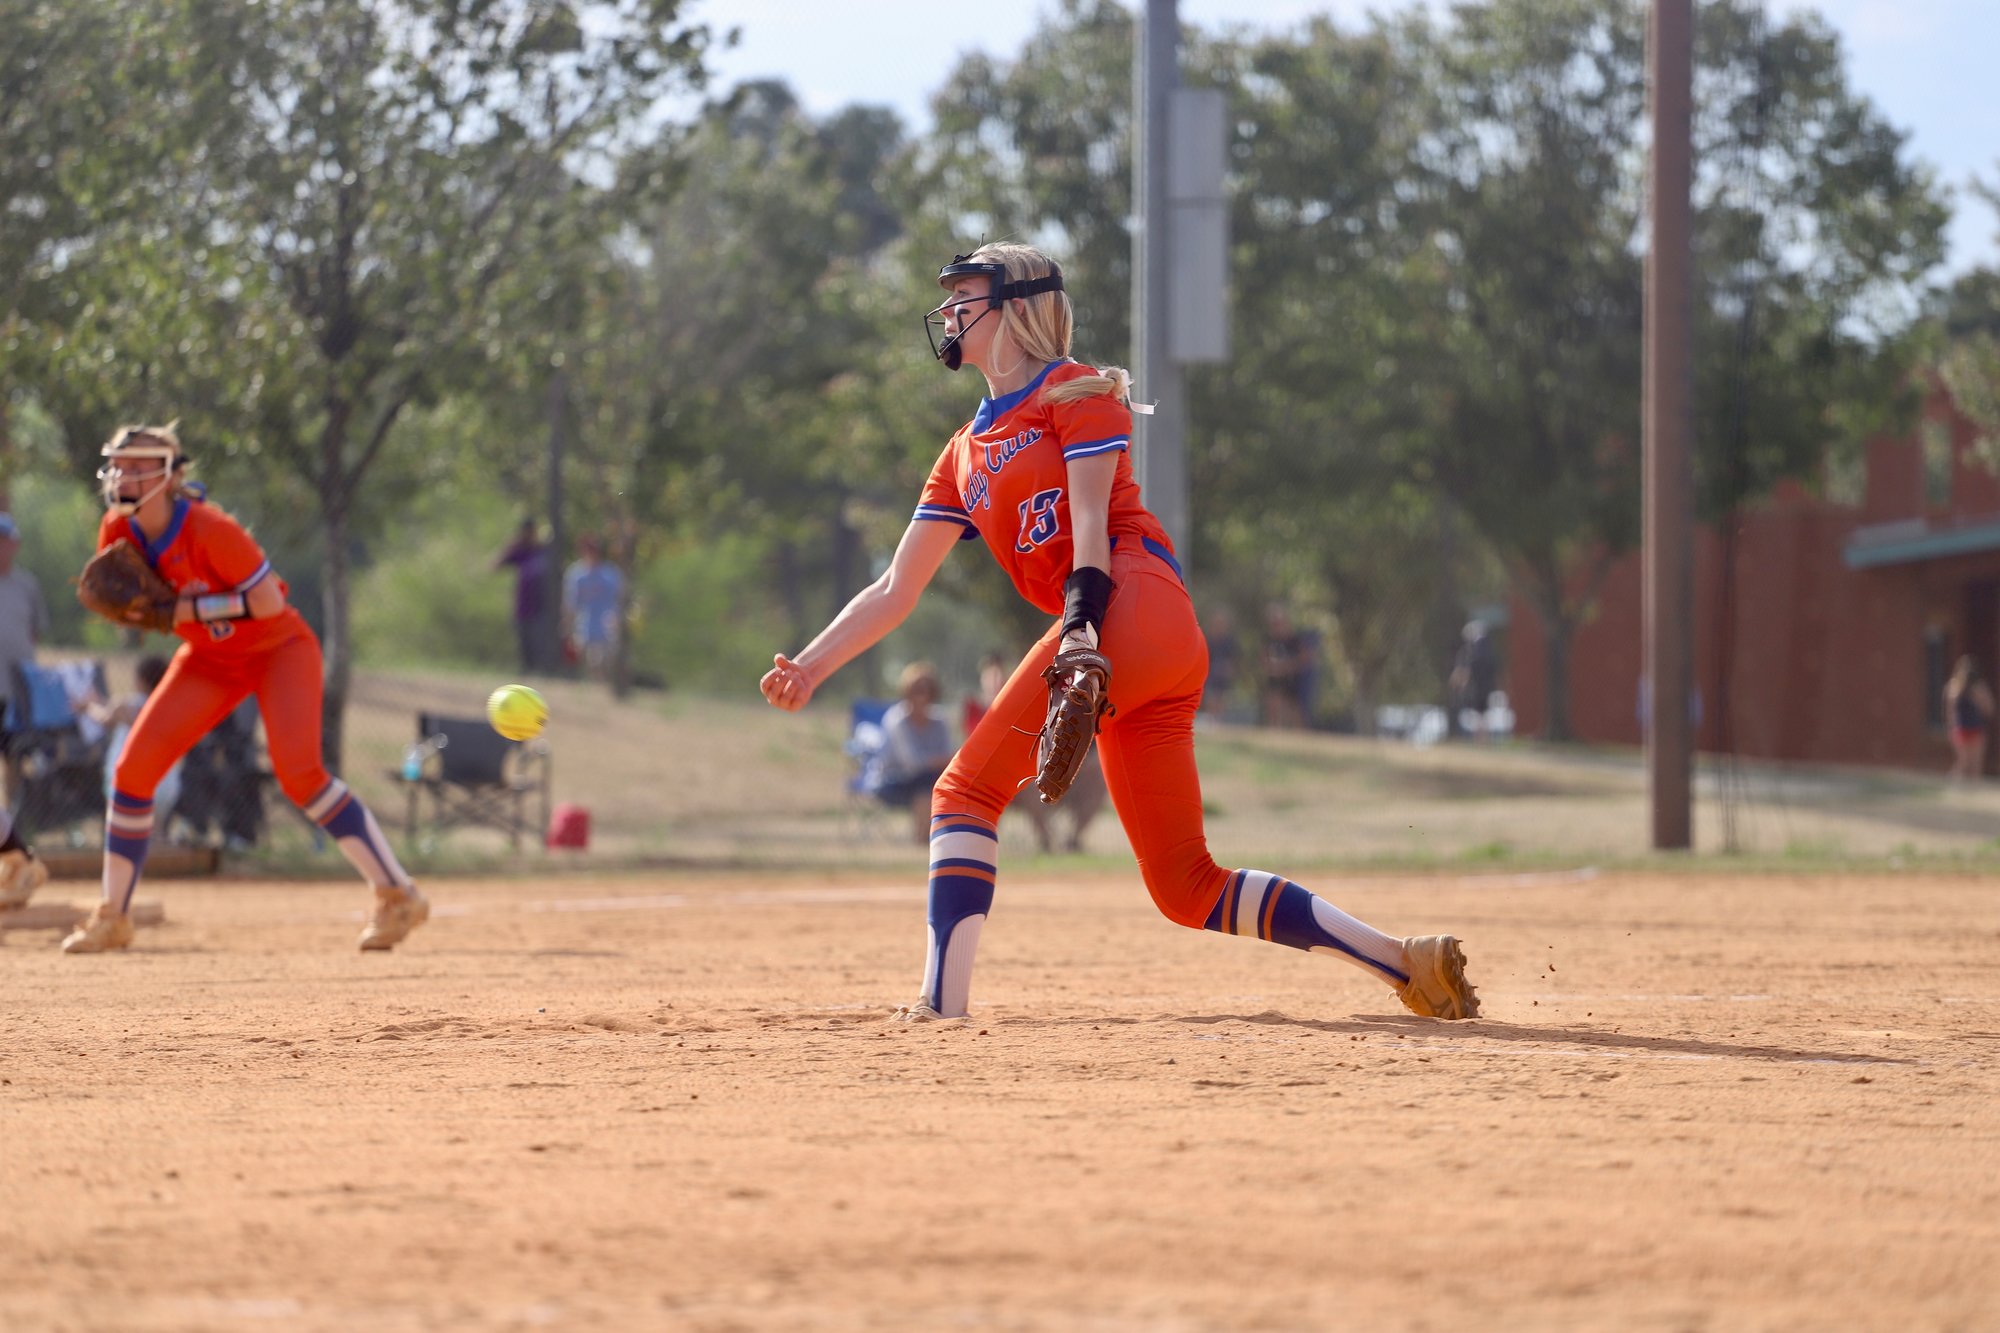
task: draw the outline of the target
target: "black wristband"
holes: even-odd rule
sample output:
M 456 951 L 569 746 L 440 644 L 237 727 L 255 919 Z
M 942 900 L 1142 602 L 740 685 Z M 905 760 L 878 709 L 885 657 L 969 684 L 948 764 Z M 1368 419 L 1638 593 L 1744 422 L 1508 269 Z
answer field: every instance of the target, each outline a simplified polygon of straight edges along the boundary
M 1101 569 L 1087 566 L 1075 568 L 1065 583 L 1065 604 L 1061 631 L 1067 635 L 1086 624 L 1100 634 L 1111 594 L 1115 586 L 1109 575 Z

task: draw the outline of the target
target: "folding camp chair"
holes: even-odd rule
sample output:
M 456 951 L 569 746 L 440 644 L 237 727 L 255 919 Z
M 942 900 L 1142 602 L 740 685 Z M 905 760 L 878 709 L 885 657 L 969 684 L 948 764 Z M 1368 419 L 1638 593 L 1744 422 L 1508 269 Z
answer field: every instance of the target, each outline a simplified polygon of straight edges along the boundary
M 876 796 L 887 747 L 887 736 L 882 723 L 893 701 L 862 698 L 851 702 L 849 730 L 842 749 L 850 764 L 844 783 L 846 822 L 852 836 L 858 838 L 870 835 L 887 808 Z
M 524 832 L 539 845 L 551 817 L 551 754 L 545 741 L 513 742 L 499 735 L 484 717 L 453 717 L 424 713 L 417 716 L 417 741 L 408 764 L 393 775 L 407 787 L 408 827 L 414 833 L 425 827 L 438 831 L 456 827 L 488 827 L 507 833 L 510 846 L 518 850 Z M 422 821 L 421 797 L 430 796 L 430 819 Z
M 64 675 L 81 675 L 78 686 L 87 685 L 101 697 L 104 691 L 104 674 L 100 663 L 79 663 L 56 667 L 21 661 L 15 665 L 6 715 L 6 754 L 22 775 L 14 821 L 28 837 L 62 830 L 104 815 L 104 764 L 108 740 L 103 729 L 82 716 Z

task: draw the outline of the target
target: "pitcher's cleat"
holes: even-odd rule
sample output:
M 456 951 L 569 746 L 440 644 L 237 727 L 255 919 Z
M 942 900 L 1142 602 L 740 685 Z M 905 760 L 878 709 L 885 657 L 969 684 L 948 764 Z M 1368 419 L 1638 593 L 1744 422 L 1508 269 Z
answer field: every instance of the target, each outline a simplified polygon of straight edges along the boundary
M 90 915 L 60 942 L 62 951 L 71 954 L 94 953 L 126 949 L 134 938 L 134 925 L 129 915 L 112 911 L 107 904 L 100 902 Z
M 956 1021 L 945 1017 L 924 998 L 910 1004 L 898 1007 L 889 1021 L 908 1024 Z
M 0 910 L 12 910 L 25 906 L 38 888 L 48 880 L 48 867 L 25 848 L 0 853 Z
M 385 887 L 375 889 L 376 904 L 373 914 L 359 937 L 359 948 L 364 951 L 382 951 L 390 949 L 405 938 L 414 928 L 427 920 L 430 912 L 429 902 L 413 884 L 405 888 Z
M 1475 989 L 1465 977 L 1465 960 L 1459 941 L 1451 935 L 1409 937 L 1403 941 L 1410 972 L 1410 981 L 1397 992 L 1404 1005 L 1417 1015 L 1450 1020 L 1478 1017 L 1479 1005 Z

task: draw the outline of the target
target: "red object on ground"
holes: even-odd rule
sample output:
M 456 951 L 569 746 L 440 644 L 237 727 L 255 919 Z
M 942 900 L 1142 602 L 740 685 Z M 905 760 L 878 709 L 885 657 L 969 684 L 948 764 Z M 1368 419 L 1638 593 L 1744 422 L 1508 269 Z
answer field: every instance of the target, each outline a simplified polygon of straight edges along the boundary
M 590 835 L 590 815 L 587 809 L 574 803 L 560 803 L 553 808 L 546 844 L 550 848 L 587 849 Z

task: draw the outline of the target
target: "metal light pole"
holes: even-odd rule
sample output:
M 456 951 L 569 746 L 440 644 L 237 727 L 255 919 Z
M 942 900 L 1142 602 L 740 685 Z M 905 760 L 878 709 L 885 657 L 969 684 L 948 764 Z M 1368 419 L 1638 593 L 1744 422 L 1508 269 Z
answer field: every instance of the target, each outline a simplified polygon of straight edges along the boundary
M 1169 267 L 1167 162 L 1171 100 L 1178 83 L 1178 0 L 1147 0 L 1135 46 L 1132 336 L 1136 393 L 1155 403 L 1153 414 L 1134 418 L 1135 466 L 1146 505 L 1162 523 L 1184 561 L 1187 555 L 1188 504 L 1185 441 L 1185 378 L 1181 367 L 1169 356 Z
M 1226 96 L 1221 90 L 1179 88 L 1177 0 L 1147 0 L 1135 49 L 1132 327 L 1134 376 L 1138 394 L 1154 403 L 1154 413 L 1135 418 L 1135 467 L 1146 503 L 1165 526 L 1185 571 L 1189 560 L 1186 364 L 1223 361 L 1227 355 L 1227 202 L 1224 185 L 1227 151 Z
M 1650 688 L 1646 739 L 1653 848 L 1680 851 L 1692 847 L 1691 787 L 1693 727 L 1690 715 L 1691 655 L 1692 405 L 1691 250 L 1693 0 L 1653 0 L 1648 35 L 1648 64 L 1652 146 L 1650 164 L 1650 243 L 1645 270 L 1643 420 L 1644 513 L 1643 530 L 1645 662 Z

